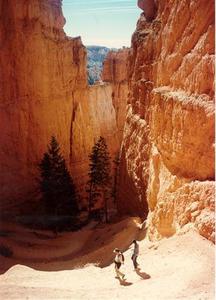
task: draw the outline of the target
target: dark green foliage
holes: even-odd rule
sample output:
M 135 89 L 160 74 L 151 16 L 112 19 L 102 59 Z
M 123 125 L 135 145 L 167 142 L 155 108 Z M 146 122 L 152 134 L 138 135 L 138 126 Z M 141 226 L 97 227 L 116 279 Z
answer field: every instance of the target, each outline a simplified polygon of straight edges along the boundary
M 93 85 L 95 81 L 91 74 L 88 74 L 88 83 L 89 85 Z
M 45 205 L 45 210 L 47 215 L 58 216 L 74 216 L 78 213 L 77 198 L 75 187 L 73 183 L 72 179 L 67 169 L 65 161 L 63 157 L 60 152 L 60 148 L 56 138 L 52 136 L 48 150 L 44 155 L 42 160 L 39 166 L 41 178 L 40 183 L 40 188 L 42 195 L 43 201 Z
M 7 246 L 5 246 L 1 244 L 0 247 L 0 255 L 4 256 L 5 257 L 12 257 L 13 255 L 13 251 Z
M 93 147 L 92 152 L 89 156 L 90 160 L 89 169 L 89 177 L 90 179 L 88 183 L 88 187 L 87 191 L 89 194 L 89 215 L 91 215 L 91 210 L 94 206 L 94 205 L 98 198 L 102 198 L 104 206 L 104 210 L 106 221 L 108 221 L 108 201 L 110 197 L 111 185 L 111 167 L 109 154 L 105 139 L 101 136 Z
M 114 167 L 114 179 L 112 193 L 113 200 L 116 205 L 117 190 L 117 186 L 119 175 L 119 166 L 120 162 L 119 153 L 117 153 L 114 160 L 113 159 Z

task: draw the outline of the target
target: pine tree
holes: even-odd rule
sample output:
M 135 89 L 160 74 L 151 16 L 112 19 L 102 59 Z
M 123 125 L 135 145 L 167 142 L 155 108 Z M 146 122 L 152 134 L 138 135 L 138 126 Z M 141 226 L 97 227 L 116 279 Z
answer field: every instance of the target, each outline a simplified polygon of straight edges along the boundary
M 114 204 L 116 204 L 117 190 L 117 186 L 119 174 L 119 170 L 120 160 L 119 152 L 117 152 L 117 153 L 114 160 L 113 159 L 114 167 L 114 179 L 112 193 L 113 200 Z
M 91 210 L 98 198 L 101 197 L 103 201 L 104 207 L 105 219 L 107 223 L 108 219 L 108 201 L 110 197 L 111 187 L 111 177 L 110 175 L 111 171 L 111 167 L 109 154 L 105 139 L 102 137 L 100 137 L 96 144 L 92 147 L 92 152 L 89 156 L 90 160 L 89 171 L 89 175 L 90 179 L 88 183 L 89 201 L 89 215 L 91 215 Z
M 44 155 L 42 160 L 39 165 L 40 175 L 41 175 L 40 184 L 40 188 L 45 206 L 47 215 L 60 216 L 74 216 L 78 213 L 77 198 L 75 186 L 69 173 L 67 169 L 65 161 L 63 157 L 60 152 L 60 148 L 56 138 L 52 135 L 48 151 Z

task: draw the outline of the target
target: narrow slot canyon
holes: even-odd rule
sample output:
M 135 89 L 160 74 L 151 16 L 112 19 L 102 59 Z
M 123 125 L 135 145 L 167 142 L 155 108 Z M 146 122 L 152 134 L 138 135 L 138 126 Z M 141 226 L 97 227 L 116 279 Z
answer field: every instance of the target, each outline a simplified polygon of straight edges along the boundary
M 215 52 L 214 0 L 195 0 L 183 1 L 159 0 L 139 0 L 132 4 L 139 9 L 140 16 L 131 37 L 131 46 L 117 49 L 99 46 L 84 46 L 82 37 L 70 37 L 65 32 L 64 0 L 0 0 L 0 210 L 0 298 L 5 299 L 162 299 L 214 299 L 215 188 L 214 143 L 214 66 Z M 56 197 L 60 213 L 49 218 L 42 196 L 40 173 L 43 159 L 53 136 L 57 139 L 65 172 L 65 178 L 71 178 L 76 191 L 77 216 L 70 215 L 60 198 Z M 105 139 L 109 158 L 109 172 L 106 182 L 97 187 L 92 194 L 91 167 L 94 162 L 94 150 L 101 136 Z M 113 250 L 116 246 L 124 252 L 125 260 L 123 267 L 127 280 L 123 281 L 114 279 Z M 139 242 L 141 272 L 132 272 L 130 249 L 134 238 Z M 50 226 L 54 220 L 68 217 L 77 222 L 72 229 L 58 230 L 58 225 Z M 128 11 L 129 1 L 116 1 L 119 9 L 123 6 Z M 103 58 L 99 62 L 94 59 L 100 54 Z M 50 199 L 51 207 L 55 205 Z

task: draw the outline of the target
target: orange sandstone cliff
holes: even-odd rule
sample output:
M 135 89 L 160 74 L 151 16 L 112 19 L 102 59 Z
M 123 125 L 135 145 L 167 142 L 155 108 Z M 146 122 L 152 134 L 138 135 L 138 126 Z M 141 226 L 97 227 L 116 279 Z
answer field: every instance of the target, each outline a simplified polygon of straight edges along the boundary
M 60 0 L 36 0 L 26 1 L 0 0 L 0 40 L 1 44 L 0 55 L 0 171 L 0 210 L 5 213 L 20 213 L 24 211 L 33 212 L 33 204 L 38 197 L 37 166 L 47 148 L 51 135 L 55 135 L 60 143 L 61 149 L 79 190 L 83 191 L 85 178 L 88 171 L 88 156 L 94 142 L 100 135 L 104 135 L 107 140 L 110 151 L 113 155 L 119 148 L 117 133 L 115 112 L 112 102 L 112 90 L 107 86 L 103 89 L 99 87 L 87 88 L 86 63 L 86 51 L 82 44 L 80 38 L 70 38 L 65 35 L 63 28 L 65 21 L 62 13 Z
M 70 146 L 71 126 L 74 96 L 72 91 L 77 90 L 76 97 L 80 97 L 79 89 L 86 86 L 85 58 L 86 52 L 79 38 L 71 39 L 66 36 L 63 30 L 65 22 L 61 9 L 60 1 L 43 0 L 27 1 L 23 0 L 17 1 L 8 1 L 0 0 L 0 37 L 1 41 L 0 70 L 0 120 L 0 143 L 1 147 L 0 158 L 1 171 L 0 176 L 0 188 L 1 209 L 5 211 L 10 210 L 17 206 L 18 210 L 22 209 L 22 202 L 26 200 L 30 203 L 35 196 L 37 165 L 45 150 L 51 135 L 56 135 L 63 149 L 63 153 L 68 161 L 70 153 Z
M 173 1 L 169 0 L 153 1 L 143 1 L 139 1 L 139 7 L 145 10 L 138 22 L 136 30 L 132 38 L 132 49 L 129 59 L 129 103 L 127 107 L 127 114 L 123 137 L 119 186 L 119 198 L 118 205 L 120 212 L 147 216 L 148 232 L 150 238 L 156 238 L 167 237 L 180 231 L 194 226 L 204 236 L 214 241 L 214 150 L 213 146 L 214 138 L 214 106 L 213 102 L 214 56 L 214 2 L 210 0 Z
M 111 84 L 112 88 L 112 101 L 115 109 L 118 132 L 120 143 L 122 140 L 123 130 L 125 122 L 126 114 L 126 108 L 128 97 L 128 75 L 129 63 L 128 59 L 130 51 L 130 48 L 124 48 L 117 51 L 110 51 L 107 56 L 105 60 L 103 65 L 102 80 L 107 83 Z
M 73 122 L 71 123 L 72 139 L 70 162 L 71 170 L 73 177 L 82 199 L 81 206 L 85 206 L 87 196 L 85 192 L 88 179 L 89 163 L 89 154 L 91 153 L 92 147 L 99 137 L 102 136 L 106 139 L 110 155 L 113 160 L 119 151 L 120 143 L 116 119 L 116 114 L 112 99 L 112 86 L 109 84 L 104 84 L 100 85 L 92 85 L 87 88 L 82 98 L 77 101 L 74 111 L 73 118 Z
M 110 53 L 104 63 L 103 84 L 88 87 L 86 75 L 86 51 L 79 38 L 70 38 L 65 35 L 63 28 L 65 22 L 61 9 L 61 0 L 7 1 L 0 0 L 0 162 L 0 208 L 2 212 L 19 213 L 25 210 L 31 213 L 38 196 L 37 181 L 38 171 L 37 166 L 47 146 L 51 135 L 56 135 L 67 163 L 82 197 L 84 193 L 88 169 L 88 156 L 93 144 L 101 134 L 106 137 L 112 158 L 118 151 L 121 142 L 121 160 L 119 172 L 117 205 L 120 212 L 147 217 L 148 234 L 151 239 L 167 237 L 192 227 L 210 240 L 214 240 L 214 152 L 213 148 L 214 132 L 213 78 L 214 74 L 214 0 L 170 1 L 138 0 L 138 6 L 144 10 L 137 24 L 137 28 L 132 38 L 132 48 Z

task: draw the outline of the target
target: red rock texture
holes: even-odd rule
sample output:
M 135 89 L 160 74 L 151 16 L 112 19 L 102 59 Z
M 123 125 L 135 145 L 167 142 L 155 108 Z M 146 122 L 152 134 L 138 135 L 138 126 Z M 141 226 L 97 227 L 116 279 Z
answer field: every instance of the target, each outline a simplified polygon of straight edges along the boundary
M 86 70 L 86 51 L 79 38 L 68 38 L 62 29 L 65 22 L 61 9 L 61 0 L 12 1 L 0 0 L 0 34 L 1 44 L 0 67 L 0 186 L 0 209 L 4 212 L 19 213 L 23 210 L 33 212 L 33 202 L 37 200 L 38 193 L 36 178 L 38 174 L 37 165 L 45 151 L 51 135 L 56 135 L 69 168 L 82 195 L 85 187 L 89 153 L 93 144 L 101 134 L 105 136 L 112 158 L 118 150 L 124 126 L 119 179 L 118 204 L 119 212 L 147 217 L 148 234 L 151 239 L 166 237 L 195 227 L 200 234 L 213 241 L 214 237 L 214 166 L 214 107 L 213 103 L 214 89 L 213 85 L 214 73 L 214 0 L 179 1 L 165 0 L 158 1 L 152 6 L 153 1 L 138 1 L 145 13 L 141 15 L 132 39 L 132 49 L 123 49 L 116 53 L 110 53 L 104 65 L 103 79 L 105 84 L 87 87 Z
M 138 7 L 144 11 L 144 14 L 147 21 L 152 21 L 156 15 L 157 5 L 155 0 L 138 0 Z
M 130 48 L 124 48 L 117 51 L 110 51 L 107 56 L 104 62 L 102 76 L 102 81 L 112 84 L 112 101 L 115 109 L 116 115 L 116 120 L 118 129 L 118 133 L 120 142 L 122 141 L 123 130 L 125 122 L 126 114 L 126 108 L 128 97 L 128 75 L 129 63 L 128 59 L 130 51 Z
M 102 80 L 106 82 L 114 83 L 118 83 L 127 82 L 128 80 L 128 56 L 130 52 L 130 48 L 124 48 L 117 51 L 111 51 L 108 53 L 103 65 Z
M 51 135 L 55 135 L 60 144 L 62 152 L 80 190 L 84 190 L 83 173 L 87 174 L 88 155 L 95 140 L 102 134 L 107 138 L 111 154 L 119 147 L 117 133 L 115 111 L 112 104 L 112 90 L 106 86 L 102 92 L 102 87 L 95 87 L 88 89 L 86 71 L 86 51 L 82 44 L 80 38 L 70 38 L 65 35 L 63 28 L 65 21 L 61 8 L 61 0 L 38 0 L 26 1 L 0 0 L 0 34 L 1 44 L 0 67 L 0 167 L 0 197 L 1 201 L 0 206 L 1 211 L 12 213 L 26 211 L 32 212 L 34 203 L 38 196 L 37 182 L 38 170 L 37 166 L 47 148 Z
M 214 106 L 213 102 L 214 86 L 214 6 L 213 0 L 205 1 L 177 1 L 166 0 L 157 2 L 157 14 L 151 22 L 142 14 L 138 22 L 136 30 L 132 38 L 132 49 L 129 59 L 129 102 L 122 147 L 122 159 L 121 168 L 123 172 L 120 187 L 119 205 L 123 212 L 133 212 L 135 207 L 145 207 L 142 213 L 145 218 L 147 203 L 150 210 L 148 220 L 150 238 L 158 238 L 174 234 L 190 223 L 194 225 L 202 235 L 212 240 L 214 235 L 213 208 L 214 186 L 212 181 L 214 177 Z M 200 203 L 193 217 L 188 218 L 188 207 L 195 202 Z M 142 6 L 149 1 L 139 1 Z
M 116 113 L 112 101 L 112 86 L 109 84 L 105 84 L 101 85 L 95 85 L 89 86 L 82 98 L 76 102 L 73 118 L 71 125 L 72 136 L 71 137 L 72 141 L 70 157 L 70 164 L 73 177 L 82 199 L 81 206 L 85 206 L 87 196 L 85 192 L 88 179 L 89 165 L 89 155 L 92 151 L 92 147 L 99 138 L 102 135 L 106 140 L 111 158 L 111 162 L 115 157 L 116 153 L 119 152 L 120 145 L 119 136 L 116 120 Z
M 0 32 L 1 40 L 0 73 L 0 120 L 0 142 L 1 146 L 0 159 L 1 168 L 0 179 L 1 210 L 10 210 L 17 205 L 18 210 L 22 209 L 21 201 L 30 200 L 35 197 L 34 188 L 37 184 L 35 178 L 37 171 L 37 164 L 45 151 L 51 135 L 55 135 L 60 143 L 64 154 L 68 162 L 70 150 L 70 135 L 71 113 L 73 109 L 73 90 L 86 86 L 85 58 L 86 51 L 81 42 L 80 38 L 71 39 L 66 36 L 63 30 L 63 26 L 65 22 L 61 9 L 60 1 L 24 1 L 0 0 Z

